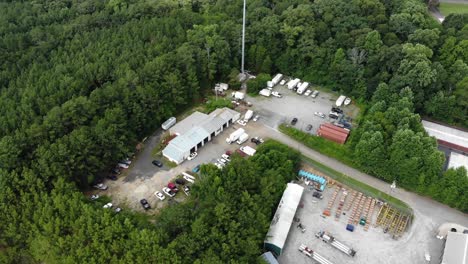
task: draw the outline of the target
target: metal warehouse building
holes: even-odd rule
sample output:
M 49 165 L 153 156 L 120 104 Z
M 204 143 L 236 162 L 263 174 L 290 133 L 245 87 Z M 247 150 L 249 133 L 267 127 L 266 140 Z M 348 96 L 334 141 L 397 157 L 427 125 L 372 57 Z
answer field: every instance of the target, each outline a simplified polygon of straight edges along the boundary
M 297 184 L 292 183 L 288 183 L 277 209 L 272 221 L 268 232 L 265 239 L 264 244 L 265 249 L 270 251 L 274 253 L 278 256 L 281 255 L 282 251 L 291 227 L 298 206 L 301 200 L 304 188 Z
M 183 162 L 191 153 L 196 151 L 207 143 L 240 118 L 240 113 L 237 112 L 228 108 L 219 108 L 208 115 L 199 112 L 195 112 L 191 115 L 174 126 L 169 130 L 172 135 L 178 135 L 173 140 L 172 139 L 163 151 L 163 156 L 173 162 L 179 164 Z
M 449 232 L 447 236 L 443 257 L 441 264 L 468 264 L 468 234 L 455 232 Z
M 335 142 L 340 144 L 344 144 L 346 141 L 349 134 L 349 130 L 327 123 L 323 123 L 319 128 L 317 132 L 317 135 L 324 138 Z

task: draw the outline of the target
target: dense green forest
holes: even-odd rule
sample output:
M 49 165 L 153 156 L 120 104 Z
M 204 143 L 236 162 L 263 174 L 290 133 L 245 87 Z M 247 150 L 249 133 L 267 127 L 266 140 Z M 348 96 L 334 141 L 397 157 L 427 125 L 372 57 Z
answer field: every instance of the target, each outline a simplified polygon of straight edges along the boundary
M 221 172 L 208 167 L 205 173 L 211 175 L 217 190 L 201 183 L 200 193 L 211 191 L 220 196 L 199 196 L 196 206 L 205 206 L 211 210 L 190 211 L 194 203 L 168 209 L 158 221 L 171 221 L 173 228 L 160 224 L 165 230 L 136 220 L 132 213 L 115 217 L 87 203 L 78 189 L 88 186 L 95 176 L 132 150 L 138 140 L 149 134 L 166 118 L 196 103 L 214 82 L 228 79 L 231 84 L 239 66 L 242 1 L 155 1 L 117 0 L 101 1 L 83 0 L 0 2 L 0 209 L 0 262 L 22 263 L 39 262 L 72 263 L 147 262 L 172 263 L 248 263 L 259 251 L 258 240 L 285 179 L 280 177 L 271 190 L 262 179 L 238 179 L 242 188 L 252 188 L 236 194 L 219 179 Z M 356 152 L 365 150 L 368 139 L 381 137 L 386 144 L 369 158 L 379 159 L 382 152 L 401 161 L 387 177 L 397 174 L 409 185 L 420 186 L 430 183 L 431 188 L 440 188 L 437 182 L 443 157 L 436 153 L 434 140 L 428 139 L 417 123 L 420 114 L 458 125 L 467 126 L 468 78 L 468 15 L 450 15 L 441 26 L 428 15 L 424 3 L 417 0 L 317 0 L 313 2 L 304 0 L 264 1 L 253 0 L 248 3 L 247 68 L 255 73 L 273 74 L 280 72 L 340 90 L 364 102 L 371 101 L 369 112 L 361 122 L 369 131 L 358 131 L 353 147 Z M 266 171 L 261 175 L 270 178 L 283 174 L 267 171 L 272 168 L 246 164 L 246 168 Z M 222 172 L 223 177 L 249 174 L 232 168 Z M 287 156 L 278 153 L 254 158 L 286 160 Z M 451 181 L 467 171 L 449 171 L 450 176 L 439 181 Z M 226 199 L 245 204 L 245 213 L 233 213 L 244 205 L 223 203 Z M 454 191 L 448 199 L 443 193 L 433 196 L 442 201 L 458 197 Z M 387 90 L 397 98 L 390 100 L 378 95 Z M 375 172 L 386 169 L 373 159 Z M 232 235 L 240 228 L 246 233 L 242 238 Z M 410 152 L 406 145 L 409 141 L 418 152 Z M 209 219 L 220 215 L 234 219 Z M 254 226 L 248 217 L 259 217 Z M 260 208 L 258 215 L 250 210 Z M 207 235 L 207 226 L 214 228 Z M 230 247 L 237 240 L 239 247 Z

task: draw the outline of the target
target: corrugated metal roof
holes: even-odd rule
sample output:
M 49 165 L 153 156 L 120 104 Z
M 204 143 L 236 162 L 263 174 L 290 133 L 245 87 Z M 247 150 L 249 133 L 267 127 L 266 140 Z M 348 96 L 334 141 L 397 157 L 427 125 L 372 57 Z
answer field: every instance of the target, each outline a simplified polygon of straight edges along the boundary
M 192 148 L 209 136 L 209 134 L 207 131 L 200 127 L 194 127 L 182 135 L 178 136 L 169 142 L 168 146 L 171 145 L 175 146 L 178 149 L 183 152 L 189 151 Z
M 448 168 L 452 168 L 465 167 L 468 171 L 468 156 L 455 152 L 451 152 L 449 160 Z
M 184 119 L 180 121 L 171 128 L 169 129 L 171 134 L 174 134 L 181 135 L 187 132 L 192 128 L 198 125 L 209 117 L 206 114 L 196 111 L 189 116 Z
M 441 264 L 468 264 L 468 234 L 459 233 L 453 232 L 449 232 L 447 236 L 443 257 Z
M 423 120 L 422 122 L 423 126 L 429 135 L 433 136 L 437 139 L 441 140 L 460 146 L 464 148 L 468 148 L 468 132 L 467 132 L 450 127 L 437 124 L 429 121 Z
M 298 206 L 300 202 L 304 188 L 297 184 L 292 183 L 288 183 L 277 209 L 272 221 L 268 232 L 266 236 L 265 243 L 272 244 L 277 246 L 282 249 L 286 240 Z
M 320 126 L 324 126 L 344 134 L 348 135 L 350 131 L 346 129 L 339 127 L 329 123 L 325 123 Z
M 169 158 L 177 163 L 178 163 L 182 162 L 184 158 L 183 156 L 184 152 L 179 149 L 174 145 L 169 144 L 169 145 L 164 148 L 163 150 L 163 154 L 164 156 Z

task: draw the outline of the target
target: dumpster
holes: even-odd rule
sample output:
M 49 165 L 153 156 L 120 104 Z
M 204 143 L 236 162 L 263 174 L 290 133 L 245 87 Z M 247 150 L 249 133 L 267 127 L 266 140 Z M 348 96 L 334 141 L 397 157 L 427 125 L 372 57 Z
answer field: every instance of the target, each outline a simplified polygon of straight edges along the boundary
M 346 229 L 347 230 L 351 232 L 355 231 L 354 230 L 354 225 L 350 224 L 347 224 Z

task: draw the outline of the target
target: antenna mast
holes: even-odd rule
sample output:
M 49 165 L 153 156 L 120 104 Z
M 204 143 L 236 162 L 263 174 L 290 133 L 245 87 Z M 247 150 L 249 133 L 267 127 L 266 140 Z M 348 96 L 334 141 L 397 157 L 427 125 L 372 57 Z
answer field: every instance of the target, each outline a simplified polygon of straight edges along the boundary
M 245 42 L 245 32 L 246 14 L 246 0 L 244 0 L 243 3 L 243 19 L 242 36 L 242 51 L 241 72 L 245 77 L 244 68 L 244 60 Z

